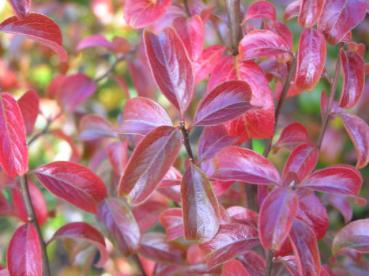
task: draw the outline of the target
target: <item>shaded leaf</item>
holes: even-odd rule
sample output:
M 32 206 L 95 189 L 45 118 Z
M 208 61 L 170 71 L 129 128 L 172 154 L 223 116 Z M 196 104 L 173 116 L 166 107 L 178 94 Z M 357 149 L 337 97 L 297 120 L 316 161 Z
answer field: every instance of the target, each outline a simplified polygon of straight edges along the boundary
M 284 12 L 284 20 L 287 21 L 288 21 L 299 15 L 300 8 L 301 4 L 301 1 L 300 0 L 296 0 L 289 3 Z
M 278 140 L 278 141 L 272 146 L 277 148 L 284 147 L 290 149 L 294 148 L 300 144 L 305 144 L 310 142 L 310 141 L 306 128 L 301 124 L 297 122 L 293 123 L 292 123 L 283 129 Z
M 224 263 L 221 276 L 248 276 L 250 275 L 246 269 L 240 261 L 233 259 L 235 260 L 230 260 L 225 263 Z
M 124 169 L 127 163 L 128 159 L 128 142 L 126 141 L 117 141 L 110 143 L 107 147 L 107 152 L 108 158 L 115 174 L 119 176 L 120 176 Z
M 168 208 L 168 204 L 165 202 L 152 199 L 153 200 L 149 199 L 143 203 L 138 206 L 134 207 L 132 211 L 135 217 L 141 231 L 141 232 L 145 232 L 159 221 L 160 214 L 166 209 Z
M 80 122 L 79 127 L 79 139 L 83 141 L 90 141 L 103 138 L 112 137 L 116 137 L 116 134 L 114 130 L 112 125 L 106 120 L 104 118 L 97 115 L 92 114 L 88 114 L 88 115 L 83 116 Z
M 38 93 L 32 90 L 30 90 L 23 94 L 21 98 L 19 98 L 18 103 L 20 109 L 22 113 L 27 134 L 31 134 L 33 130 L 39 111 L 39 98 Z
M 180 208 L 172 208 L 170 209 L 166 209 L 160 216 L 160 222 L 164 228 L 167 238 L 168 242 L 184 236 L 184 224 L 183 220 L 182 209 Z
M 267 1 L 261 0 L 262 1 L 257 1 L 253 3 L 248 7 L 247 11 L 243 20 L 243 24 L 244 23 L 252 19 L 257 19 L 255 18 L 262 19 L 267 19 L 272 20 L 272 21 L 276 19 L 276 10 L 273 4 Z

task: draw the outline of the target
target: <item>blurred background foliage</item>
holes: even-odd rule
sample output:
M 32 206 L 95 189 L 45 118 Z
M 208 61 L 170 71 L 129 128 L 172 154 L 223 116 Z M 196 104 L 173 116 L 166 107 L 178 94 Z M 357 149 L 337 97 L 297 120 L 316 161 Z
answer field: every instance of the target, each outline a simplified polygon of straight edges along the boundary
M 22 37 L 0 34 L 0 90 L 19 96 L 29 89 L 35 89 L 42 98 L 41 109 L 44 116 L 39 116 L 36 125 L 36 129 L 42 129 L 46 123 L 47 114 L 56 114 L 59 108 L 55 101 L 48 98 L 50 82 L 60 74 L 70 74 L 82 72 L 93 78 L 101 76 L 115 60 L 114 55 L 102 48 L 93 48 L 78 52 L 75 47 L 84 38 L 93 34 L 103 34 L 109 41 L 118 36 L 125 38 L 133 47 L 139 43 L 141 32 L 131 29 L 125 22 L 123 16 L 123 0 L 33 0 L 33 11 L 45 14 L 55 20 L 62 30 L 65 47 L 69 54 L 68 65 L 60 64 L 58 58 L 48 49 Z M 99 147 L 99 144 L 83 144 L 78 141 L 78 121 L 83 114 L 88 113 L 98 114 L 107 118 L 113 123 L 117 123 L 128 96 L 114 77 L 108 77 L 99 82 L 97 91 L 91 99 L 74 114 L 64 115 L 52 128 L 59 129 L 71 137 L 73 146 L 63 139 L 54 135 L 46 135 L 37 141 L 30 149 L 31 169 L 54 160 L 69 160 L 73 153 L 80 157 L 82 163 L 88 164 L 91 147 Z M 317 139 L 321 124 L 320 115 L 320 94 L 329 87 L 325 81 L 321 80 L 314 90 L 287 100 L 279 123 L 276 139 L 280 130 L 289 123 L 297 121 L 305 125 L 312 139 Z M 356 160 L 352 145 L 344 130 L 342 122 L 338 119 L 332 121 L 324 139 L 320 159 L 319 168 L 330 164 L 345 163 L 355 165 Z M 50 193 L 43 191 L 48 206 L 50 217 L 43 227 L 45 235 L 48 239 L 61 226 L 67 222 L 85 220 L 95 226 L 96 222 L 93 217 L 55 199 Z M 48 248 L 53 268 L 65 267 L 58 275 L 85 275 L 96 258 L 93 253 L 90 261 L 86 264 L 84 256 L 73 261 L 67 258 L 82 250 L 71 244 L 52 243 Z M 0 217 L 0 263 L 4 263 L 6 247 L 18 221 L 14 218 Z M 114 76 L 120 77 L 127 83 L 130 96 L 133 97 L 137 95 L 132 79 L 128 71 L 126 62 L 120 62 L 114 71 Z M 367 84 L 359 105 L 352 111 L 369 123 L 369 82 Z M 354 41 L 364 43 L 368 49 L 369 43 L 369 22 L 368 18 L 353 31 Z M 328 46 L 327 73 L 332 75 L 333 67 L 338 54 L 336 46 Z M 330 209 L 330 230 L 341 228 L 344 222 L 338 211 Z M 125 260 L 117 257 L 111 261 L 123 275 L 129 275 L 131 268 Z M 369 206 L 354 206 L 353 219 L 369 217 Z M 297 48 L 301 27 L 293 20 L 287 23 L 293 33 L 295 51 Z M 14 14 L 9 4 L 4 0 L 0 4 L 0 21 Z M 271 156 L 275 164 L 281 169 L 289 152 L 283 150 Z M 217 14 L 226 22 L 223 1 L 208 1 L 203 2 L 213 3 Z M 285 0 L 273 0 L 278 10 L 278 17 L 282 21 L 284 8 L 291 1 Z M 369 169 L 365 168 L 362 172 L 364 176 L 364 183 L 361 195 L 368 200 L 368 185 Z M 265 140 L 253 140 L 252 145 L 255 151 L 264 152 Z M 165 98 L 157 92 L 156 97 L 169 113 L 174 113 Z M 210 35 L 206 40 L 207 46 L 218 42 L 212 31 L 208 30 Z M 110 176 L 105 167 L 96 168 L 97 174 Z M 197 88 L 197 95 L 201 95 L 205 89 L 205 83 L 201 83 Z M 88 271 L 88 275 L 101 275 L 101 270 Z M 196 141 L 200 132 L 195 130 L 191 138 Z M 243 1 L 245 9 L 251 1 Z M 9 193 L 5 187 L 4 195 L 9 198 Z M 340 92 L 342 80 L 340 80 L 337 88 Z M 333 238 L 327 233 L 328 239 Z M 368 60 L 368 50 L 365 59 Z M 196 103 L 190 110 L 194 110 Z

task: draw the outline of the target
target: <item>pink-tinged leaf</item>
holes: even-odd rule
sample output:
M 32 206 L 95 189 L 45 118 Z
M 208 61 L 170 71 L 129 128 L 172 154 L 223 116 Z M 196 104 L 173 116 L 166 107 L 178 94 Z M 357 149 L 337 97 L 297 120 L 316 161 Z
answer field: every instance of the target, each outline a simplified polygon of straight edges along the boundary
M 126 141 L 116 141 L 109 144 L 106 149 L 107 149 L 108 158 L 115 174 L 119 176 L 120 176 L 124 169 L 127 163 L 128 159 L 128 142 Z
M 282 264 L 286 270 L 290 273 L 290 276 L 300 276 L 299 271 L 297 260 L 298 259 L 294 256 L 284 256 L 278 258 L 278 262 Z
M 8 0 L 8 1 L 11 5 L 14 11 L 19 18 L 23 18 L 23 17 L 27 16 L 31 8 L 32 2 L 32 0 Z
M 171 4 L 171 0 L 160 0 L 156 1 L 146 0 L 126 0 L 124 4 L 124 17 L 126 21 L 131 27 L 136 28 L 143 28 L 153 23 L 165 14 L 166 11 Z
M 289 125 L 283 129 L 278 140 L 273 146 L 273 147 L 278 148 L 284 147 L 289 149 L 293 149 L 294 148 L 300 144 L 306 143 L 310 143 L 310 141 L 306 128 L 301 124 L 297 122 L 296 122 Z
M 176 159 L 182 143 L 180 130 L 169 126 L 162 126 L 157 128 L 156 128 L 146 135 L 135 149 L 131 156 L 124 172 L 120 180 L 118 191 L 120 195 L 129 195 L 132 204 L 138 205 L 138 204 L 143 202 L 154 190 L 170 168 L 173 163 Z
M 34 172 L 35 175 L 42 184 L 47 189 L 56 196 L 88 212 L 96 213 L 98 204 L 107 196 L 107 192 L 103 182 L 94 172 L 83 166 L 75 163 L 62 161 L 57 161 L 37 168 Z
M 168 242 L 184 236 L 184 225 L 182 215 L 182 209 L 178 208 L 172 208 L 164 211 L 160 216 L 160 222 L 164 228 L 166 233 L 167 238 Z
M 197 61 L 200 57 L 202 53 L 204 41 L 204 35 L 205 29 L 203 21 L 199 15 L 196 15 L 188 18 L 184 17 L 177 17 L 173 22 L 173 26 L 176 31 L 178 35 L 181 39 L 187 51 L 188 55 L 192 61 Z
M 332 246 L 332 250 L 334 255 L 338 254 L 343 253 L 352 249 L 361 253 L 369 253 L 369 231 L 368 233 L 369 225 L 369 219 L 362 219 L 350 223 L 340 230 L 335 236 L 333 240 Z
M 17 275 L 38 276 L 42 276 L 42 263 L 41 242 L 39 239 L 36 228 L 31 224 L 24 224 L 17 229 L 13 235 L 8 247 L 7 252 L 7 267 L 10 275 Z
M 309 194 L 299 198 L 299 206 L 297 214 L 297 218 L 303 221 L 313 229 L 316 236 L 318 240 L 322 239 L 324 237 L 329 226 L 328 216 L 326 208 L 322 204 L 319 199 L 313 192 Z
M 273 164 L 267 159 L 261 155 L 251 150 L 235 146 L 230 146 L 223 149 L 216 154 L 212 162 L 213 170 L 212 178 L 225 181 L 237 181 L 254 184 L 266 184 L 279 183 L 280 179 L 279 173 Z
M 139 241 L 141 236 L 139 227 L 127 203 L 123 200 L 116 198 L 107 198 L 99 205 L 97 215 L 98 220 L 102 223 L 115 242 L 116 242 L 119 249 L 123 254 L 127 254 L 135 252 L 138 247 Z
M 330 205 L 331 205 L 340 212 L 344 219 L 345 223 L 346 223 L 350 222 L 352 218 L 353 212 L 352 208 L 349 202 L 349 198 L 348 198 L 345 196 L 333 194 L 327 194 L 326 193 L 325 198 Z
M 339 106 L 343 108 L 351 108 L 355 106 L 359 100 L 362 93 L 364 89 L 365 81 L 365 63 L 362 57 L 358 53 L 349 51 L 343 51 L 341 48 L 340 54 L 343 76 L 343 84 Z
M 278 21 L 274 21 L 272 25 L 268 27 L 270 28 L 269 29 L 273 31 L 279 35 L 286 41 L 290 48 L 291 50 L 293 47 L 293 35 L 291 31 L 287 25 L 282 23 Z
M 206 79 L 209 75 L 210 73 L 214 72 L 214 68 L 218 63 L 226 49 L 224 46 L 220 45 L 213 45 L 203 50 L 203 51 L 200 58 L 198 59 L 197 63 L 194 63 L 195 73 L 196 83 L 200 82 L 201 80 Z
M 268 19 L 274 21 L 276 18 L 276 12 L 275 8 L 273 4 L 267 1 L 261 0 L 262 1 L 257 1 L 253 3 L 249 6 L 245 15 L 245 18 L 243 19 L 243 23 L 247 22 L 248 20 L 255 19 Z
M 317 164 L 319 156 L 319 151 L 315 145 L 311 144 L 302 144 L 294 149 L 291 153 L 289 157 L 284 166 L 283 171 L 284 184 L 287 185 L 292 185 L 292 186 L 297 184 L 306 178 L 315 168 Z
M 235 260 L 226 261 L 228 262 L 224 263 L 221 276 L 248 276 L 250 275 L 246 269 L 240 261 L 233 259 Z
M 200 245 L 201 249 L 206 253 L 206 263 L 210 269 L 227 261 L 233 258 L 237 255 L 241 254 L 249 250 L 258 244 L 257 232 L 255 228 L 243 224 L 235 223 L 228 224 L 222 224 L 216 236 L 211 240 L 207 242 Z
M 46 202 L 41 191 L 32 182 L 28 181 L 28 187 L 34 211 L 35 211 L 37 221 L 41 226 L 45 222 L 48 216 L 48 211 Z M 21 191 L 15 187 L 11 192 L 15 215 L 25 222 L 28 222 L 28 216 Z
M 142 204 L 133 208 L 133 210 L 132 210 L 137 222 L 142 233 L 145 232 L 155 224 L 158 223 L 159 219 L 161 213 L 168 208 L 168 204 L 164 202 L 150 199 L 146 201 Z
M 339 113 L 339 115 L 342 119 L 346 130 L 355 148 L 357 158 L 357 162 L 356 167 L 360 169 L 364 167 L 368 164 L 369 160 L 369 126 L 364 120 L 357 116 L 352 114 L 344 113 Z
M 99 251 L 100 255 L 99 261 L 96 264 L 97 267 L 103 267 L 108 260 L 108 254 L 104 238 L 99 231 L 90 225 L 84 222 L 75 222 L 64 225 L 56 231 L 51 239 L 48 243 L 49 243 L 56 239 L 63 238 L 72 239 L 74 240 L 86 242 L 97 247 Z
M 337 165 L 322 169 L 316 171 L 305 180 L 300 186 L 316 191 L 338 194 L 349 196 L 355 196 L 359 194 L 363 180 L 361 175 L 359 171 L 353 167 L 344 165 Z
M 185 238 L 189 240 L 207 241 L 214 237 L 219 228 L 219 205 L 216 197 L 214 193 L 210 182 L 202 171 L 195 165 L 191 162 L 186 170 L 182 180 L 181 187 L 182 203 L 183 215 Z
M 183 262 L 183 255 L 182 251 L 178 249 L 166 241 L 165 235 L 161 233 L 150 232 L 143 235 L 140 245 L 139 250 L 140 254 L 152 260 L 159 262 L 175 263 L 179 263 Z
M 80 51 L 88 48 L 103 47 L 108 49 L 109 50 L 114 50 L 114 46 L 112 42 L 108 41 L 105 37 L 99 34 L 94 34 L 96 35 L 92 35 L 85 38 L 80 41 L 77 46 L 77 51 Z
M 182 42 L 176 33 L 173 28 L 168 28 L 157 35 L 147 31 L 144 32 L 144 41 L 147 55 L 153 75 L 161 91 L 168 99 L 172 104 L 180 110 L 181 114 L 185 112 L 191 101 L 193 95 L 194 85 L 194 79 L 192 65 Z
M 322 11 L 323 5 L 324 5 L 324 1 L 318 0 L 302 0 L 300 6 L 299 16 L 298 20 L 299 24 L 303 26 L 305 28 L 309 28 L 314 26 L 317 22 Z
M 67 53 L 64 49 L 62 45 L 62 35 L 60 29 L 56 23 L 48 17 L 44 15 L 35 13 L 31 13 L 26 16 L 21 18 L 13 16 L 0 23 L 0 31 L 1 31 L 18 35 L 23 35 L 44 45 L 50 48 L 57 53 L 59 57 L 62 62 L 66 62 L 68 57 Z
M 181 185 L 180 184 L 182 180 L 182 176 L 181 172 L 176 169 L 175 167 L 171 167 L 167 172 L 163 179 L 160 181 L 160 185 L 161 187 L 165 187 L 177 185 Z
M 88 114 L 83 117 L 82 118 L 79 125 L 79 139 L 83 141 L 90 141 L 99 139 L 104 138 L 112 137 L 116 137 L 116 134 L 111 124 L 106 120 L 104 118 L 97 115 L 92 114 Z
M 194 125 L 214 125 L 223 123 L 239 116 L 254 107 L 250 102 L 251 100 L 251 90 L 249 85 L 243 81 L 229 81 L 218 86 L 204 97 L 197 109 L 194 121 Z
M 284 38 L 277 34 L 269 30 L 254 30 L 243 37 L 239 45 L 239 49 L 240 55 L 243 60 L 248 60 L 264 56 L 273 56 L 290 52 L 290 48 L 287 42 Z
M 71 75 L 65 77 L 59 87 L 57 98 L 60 104 L 64 109 L 65 111 L 69 112 L 73 112 L 79 105 L 83 103 L 91 96 L 95 93 L 96 89 L 96 84 L 93 80 L 82 73 L 79 73 Z
M 284 20 L 287 21 L 288 21 L 299 15 L 300 8 L 301 4 L 301 1 L 300 0 L 296 0 L 292 2 L 291 2 L 286 8 L 284 12 Z
M 237 142 L 236 138 L 229 135 L 225 126 L 223 125 L 219 125 L 215 126 L 210 126 L 204 128 L 199 140 L 198 151 L 199 159 L 203 161 L 212 158 L 218 151 L 227 146 L 233 145 Z
M 26 131 L 22 114 L 19 106 L 13 96 L 8 93 L 4 92 L 0 94 L 0 129 L 3 129 L 0 133 L 0 164 L 7 175 L 12 176 L 22 175 L 28 171 L 28 153 L 26 141 Z
M 151 131 L 155 128 L 161 126 L 172 126 L 172 122 L 169 116 L 163 107 L 154 101 L 148 98 L 142 97 L 137 97 L 129 100 L 126 104 L 124 108 L 123 119 L 123 123 L 119 129 L 122 133 L 126 134 L 145 135 Z
M 233 222 L 242 223 L 244 224 L 257 226 L 258 214 L 254 211 L 243 207 L 237 206 L 231 206 L 233 207 L 229 207 L 226 211 L 227 213 L 230 217 Z
M 144 97 L 152 97 L 154 96 L 157 89 L 157 85 L 156 85 L 151 73 L 149 66 L 145 61 L 145 63 L 137 59 L 133 60 L 131 60 L 127 61 L 128 69 L 131 78 L 133 83 L 133 85 L 138 95 Z
M 302 33 L 300 37 L 298 52 L 297 57 L 297 64 L 295 78 L 295 83 L 298 88 L 306 90 L 312 90 L 316 85 L 319 81 L 323 72 L 325 66 L 327 51 L 326 46 L 326 42 L 324 37 L 319 30 L 313 29 L 305 29 Z
M 80 161 L 80 157 L 81 155 L 79 147 L 78 148 L 73 137 L 65 133 L 64 132 L 63 130 L 59 129 L 55 129 L 50 131 L 50 134 L 63 141 L 67 143 L 70 147 L 71 151 L 71 155 L 69 161 L 73 162 L 77 162 Z
M 313 231 L 308 225 L 303 222 L 299 220 L 295 220 L 291 229 L 290 235 L 290 239 L 296 258 L 298 265 L 298 270 L 301 275 L 309 275 L 311 276 L 316 275 L 320 275 L 321 266 L 320 261 L 320 256 L 316 237 Z
M 294 220 L 296 216 L 298 207 L 298 196 L 295 192 L 286 188 L 278 188 L 269 193 L 268 195 L 264 200 L 261 206 L 258 224 L 259 236 L 261 243 L 265 249 L 279 250 L 288 236 Z
M 364 19 L 368 8 L 369 4 L 367 0 L 345 0 L 347 1 L 339 0 L 326 0 L 323 8 L 322 13 L 319 19 L 319 23 L 318 28 L 323 32 L 329 43 L 334 44 L 339 42 L 355 27 Z
M 252 251 L 246 251 L 240 256 L 238 258 L 244 266 L 250 275 L 251 276 L 264 276 L 265 274 L 266 268 L 266 264 L 264 259 L 258 254 Z
M 39 111 L 39 98 L 38 93 L 32 90 L 30 90 L 25 93 L 22 96 L 18 101 L 18 104 L 23 116 L 25 126 L 27 133 L 28 134 L 32 133 L 35 124 Z

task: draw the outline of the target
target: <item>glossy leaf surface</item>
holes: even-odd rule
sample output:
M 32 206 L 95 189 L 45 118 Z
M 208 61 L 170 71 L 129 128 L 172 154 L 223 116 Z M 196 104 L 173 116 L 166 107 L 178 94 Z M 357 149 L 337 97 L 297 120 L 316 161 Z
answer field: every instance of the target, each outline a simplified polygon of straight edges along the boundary
M 120 180 L 119 189 L 119 195 L 129 195 L 130 198 L 133 204 L 138 204 L 142 202 L 151 194 L 172 165 L 176 158 L 181 146 L 181 135 L 178 129 L 167 126 L 162 126 L 155 129 L 145 136 L 145 137 L 136 148 L 132 154 L 124 172 Z
M 246 13 L 244 18 L 243 23 L 247 22 L 249 20 L 258 18 L 259 19 L 264 19 L 275 20 L 276 18 L 276 10 L 272 3 L 268 1 L 260 0 L 262 1 L 256 1 L 249 6 Z
M 317 22 L 322 11 L 323 5 L 324 5 L 324 1 L 318 0 L 302 0 L 300 6 L 299 16 L 298 20 L 300 25 L 301 25 L 305 28 L 309 28 L 313 26 Z
M 47 189 L 56 196 L 88 212 L 95 213 L 97 210 L 97 205 L 106 197 L 107 192 L 103 182 L 94 172 L 83 166 L 75 163 L 62 161 L 57 161 L 37 168 L 34 172 L 36 176 L 46 189 Z

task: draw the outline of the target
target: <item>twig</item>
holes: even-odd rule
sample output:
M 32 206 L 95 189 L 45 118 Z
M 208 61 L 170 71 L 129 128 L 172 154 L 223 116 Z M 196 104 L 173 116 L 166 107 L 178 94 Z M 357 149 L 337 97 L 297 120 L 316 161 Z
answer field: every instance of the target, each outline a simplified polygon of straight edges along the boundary
M 40 226 L 37 220 L 37 219 L 34 208 L 32 204 L 31 198 L 28 185 L 27 175 L 25 173 L 24 175 L 20 177 L 20 182 L 23 200 L 25 204 L 27 214 L 28 218 L 27 219 L 28 223 L 29 223 L 33 224 L 36 230 L 39 239 L 41 244 L 41 248 L 43 265 L 43 275 L 46 276 L 50 276 L 51 274 L 49 261 L 46 248 L 46 244 L 43 238 Z
M 186 13 L 190 18 L 191 16 L 191 11 L 189 5 L 188 0 L 184 0 L 183 3 L 184 1 L 184 5 Z
M 29 140 L 27 144 L 29 146 L 33 144 L 37 139 L 44 135 L 48 133 L 52 123 L 57 119 L 64 113 L 60 112 L 56 115 L 56 116 L 52 118 L 48 118 L 45 127 L 40 131 L 33 135 Z
M 273 257 L 272 251 L 267 251 L 266 258 L 266 270 L 265 274 L 266 276 L 270 276 L 272 271 Z
M 135 255 L 132 255 L 132 258 L 136 264 L 141 274 L 139 275 L 144 276 L 146 276 L 147 275 L 143 266 L 137 254 L 133 254 Z
M 181 121 L 180 124 L 180 129 L 182 133 L 184 140 L 184 144 L 188 155 L 191 160 L 194 160 L 194 157 L 190 143 L 189 137 L 189 133 L 185 126 L 185 122 L 183 121 Z
M 106 78 L 114 71 L 116 67 L 120 62 L 125 60 L 126 58 L 126 56 L 122 56 L 115 59 L 115 60 L 105 72 L 100 76 L 94 79 L 96 83 L 100 82 Z
M 241 23 L 240 0 L 226 0 L 226 7 L 229 24 L 231 39 L 231 46 L 233 53 L 234 56 L 238 55 L 238 45 L 242 35 L 241 24 Z
M 331 115 L 331 111 L 333 106 L 336 89 L 340 71 L 341 62 L 340 55 L 338 54 L 335 70 L 335 73 L 333 81 L 330 81 L 330 93 L 327 108 L 324 112 L 322 129 L 318 139 L 317 144 L 318 149 L 320 149 L 328 126 Z M 340 50 L 342 46 L 342 44 L 339 45 L 338 53 L 340 52 Z

